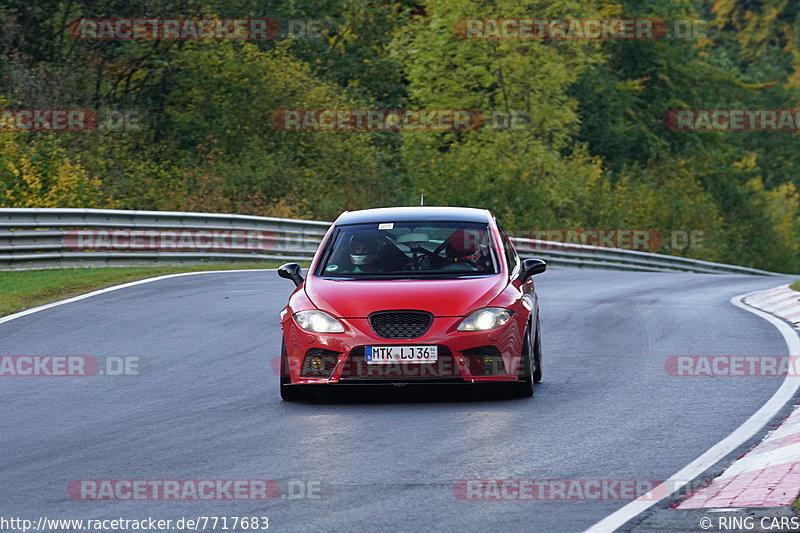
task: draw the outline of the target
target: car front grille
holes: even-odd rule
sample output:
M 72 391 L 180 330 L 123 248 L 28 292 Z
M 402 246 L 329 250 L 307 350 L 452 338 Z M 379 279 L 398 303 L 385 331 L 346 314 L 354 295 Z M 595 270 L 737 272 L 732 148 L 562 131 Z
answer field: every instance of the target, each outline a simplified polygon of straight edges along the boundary
M 374 332 L 380 337 L 390 339 L 410 339 L 420 337 L 426 333 L 432 324 L 433 316 L 431 313 L 424 311 L 381 311 L 373 313 L 369 316 L 369 322 Z

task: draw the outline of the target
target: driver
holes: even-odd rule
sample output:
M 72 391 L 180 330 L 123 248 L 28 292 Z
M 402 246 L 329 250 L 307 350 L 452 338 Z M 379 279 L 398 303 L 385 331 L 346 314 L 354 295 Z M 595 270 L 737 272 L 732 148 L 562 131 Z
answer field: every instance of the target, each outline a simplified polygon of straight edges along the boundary
M 378 272 L 382 270 L 382 263 L 380 259 L 381 244 L 380 239 L 377 235 L 369 233 L 357 233 L 350 238 L 349 247 L 350 261 L 353 265 L 352 272 Z
M 458 229 L 447 239 L 445 247 L 445 254 L 449 264 L 465 263 L 474 267 L 481 272 L 492 265 L 486 262 L 491 260 L 483 252 L 482 247 L 482 243 L 486 238 L 486 234 L 472 230 Z

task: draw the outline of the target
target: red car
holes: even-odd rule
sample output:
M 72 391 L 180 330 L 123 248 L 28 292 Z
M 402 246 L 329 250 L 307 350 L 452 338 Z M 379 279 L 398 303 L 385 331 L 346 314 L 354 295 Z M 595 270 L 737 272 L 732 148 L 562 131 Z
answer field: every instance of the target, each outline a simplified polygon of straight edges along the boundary
M 324 237 L 309 268 L 307 279 L 302 279 L 300 265 L 291 262 L 278 268 L 278 275 L 292 280 L 297 287 L 280 315 L 283 335 L 280 390 L 283 400 L 307 399 L 311 392 L 366 385 L 458 385 L 465 387 L 498 383 L 517 396 L 531 396 L 542 375 L 538 304 L 532 276 L 546 270 L 545 261 L 534 259 L 521 260 L 495 218 L 488 210 L 440 207 L 397 207 L 345 212 L 332 225 Z

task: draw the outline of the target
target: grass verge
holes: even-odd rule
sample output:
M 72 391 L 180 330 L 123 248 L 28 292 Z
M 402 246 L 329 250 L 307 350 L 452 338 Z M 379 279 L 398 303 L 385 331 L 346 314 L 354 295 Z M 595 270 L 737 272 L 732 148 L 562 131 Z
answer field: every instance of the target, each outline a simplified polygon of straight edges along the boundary
M 36 270 L 0 272 L 0 317 L 29 308 L 107 287 L 131 281 L 174 273 L 216 270 L 257 269 L 274 268 L 279 266 L 280 262 L 262 262 L 258 263 L 185 265 L 181 266 L 157 266 Z
M 797 281 L 796 281 L 790 285 L 790 288 L 796 291 L 800 291 L 800 280 L 799 280 Z

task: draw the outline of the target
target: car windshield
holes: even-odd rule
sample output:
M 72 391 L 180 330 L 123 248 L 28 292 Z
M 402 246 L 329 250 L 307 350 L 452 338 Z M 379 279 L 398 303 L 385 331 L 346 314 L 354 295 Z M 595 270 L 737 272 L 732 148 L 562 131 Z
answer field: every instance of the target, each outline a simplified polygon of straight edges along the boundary
M 498 272 L 495 249 L 487 224 L 459 222 L 410 222 L 392 223 L 381 223 L 344 225 L 337 228 L 331 244 L 323 251 L 321 263 L 316 274 L 323 277 L 371 278 L 390 279 L 417 277 L 457 277 L 494 274 Z

